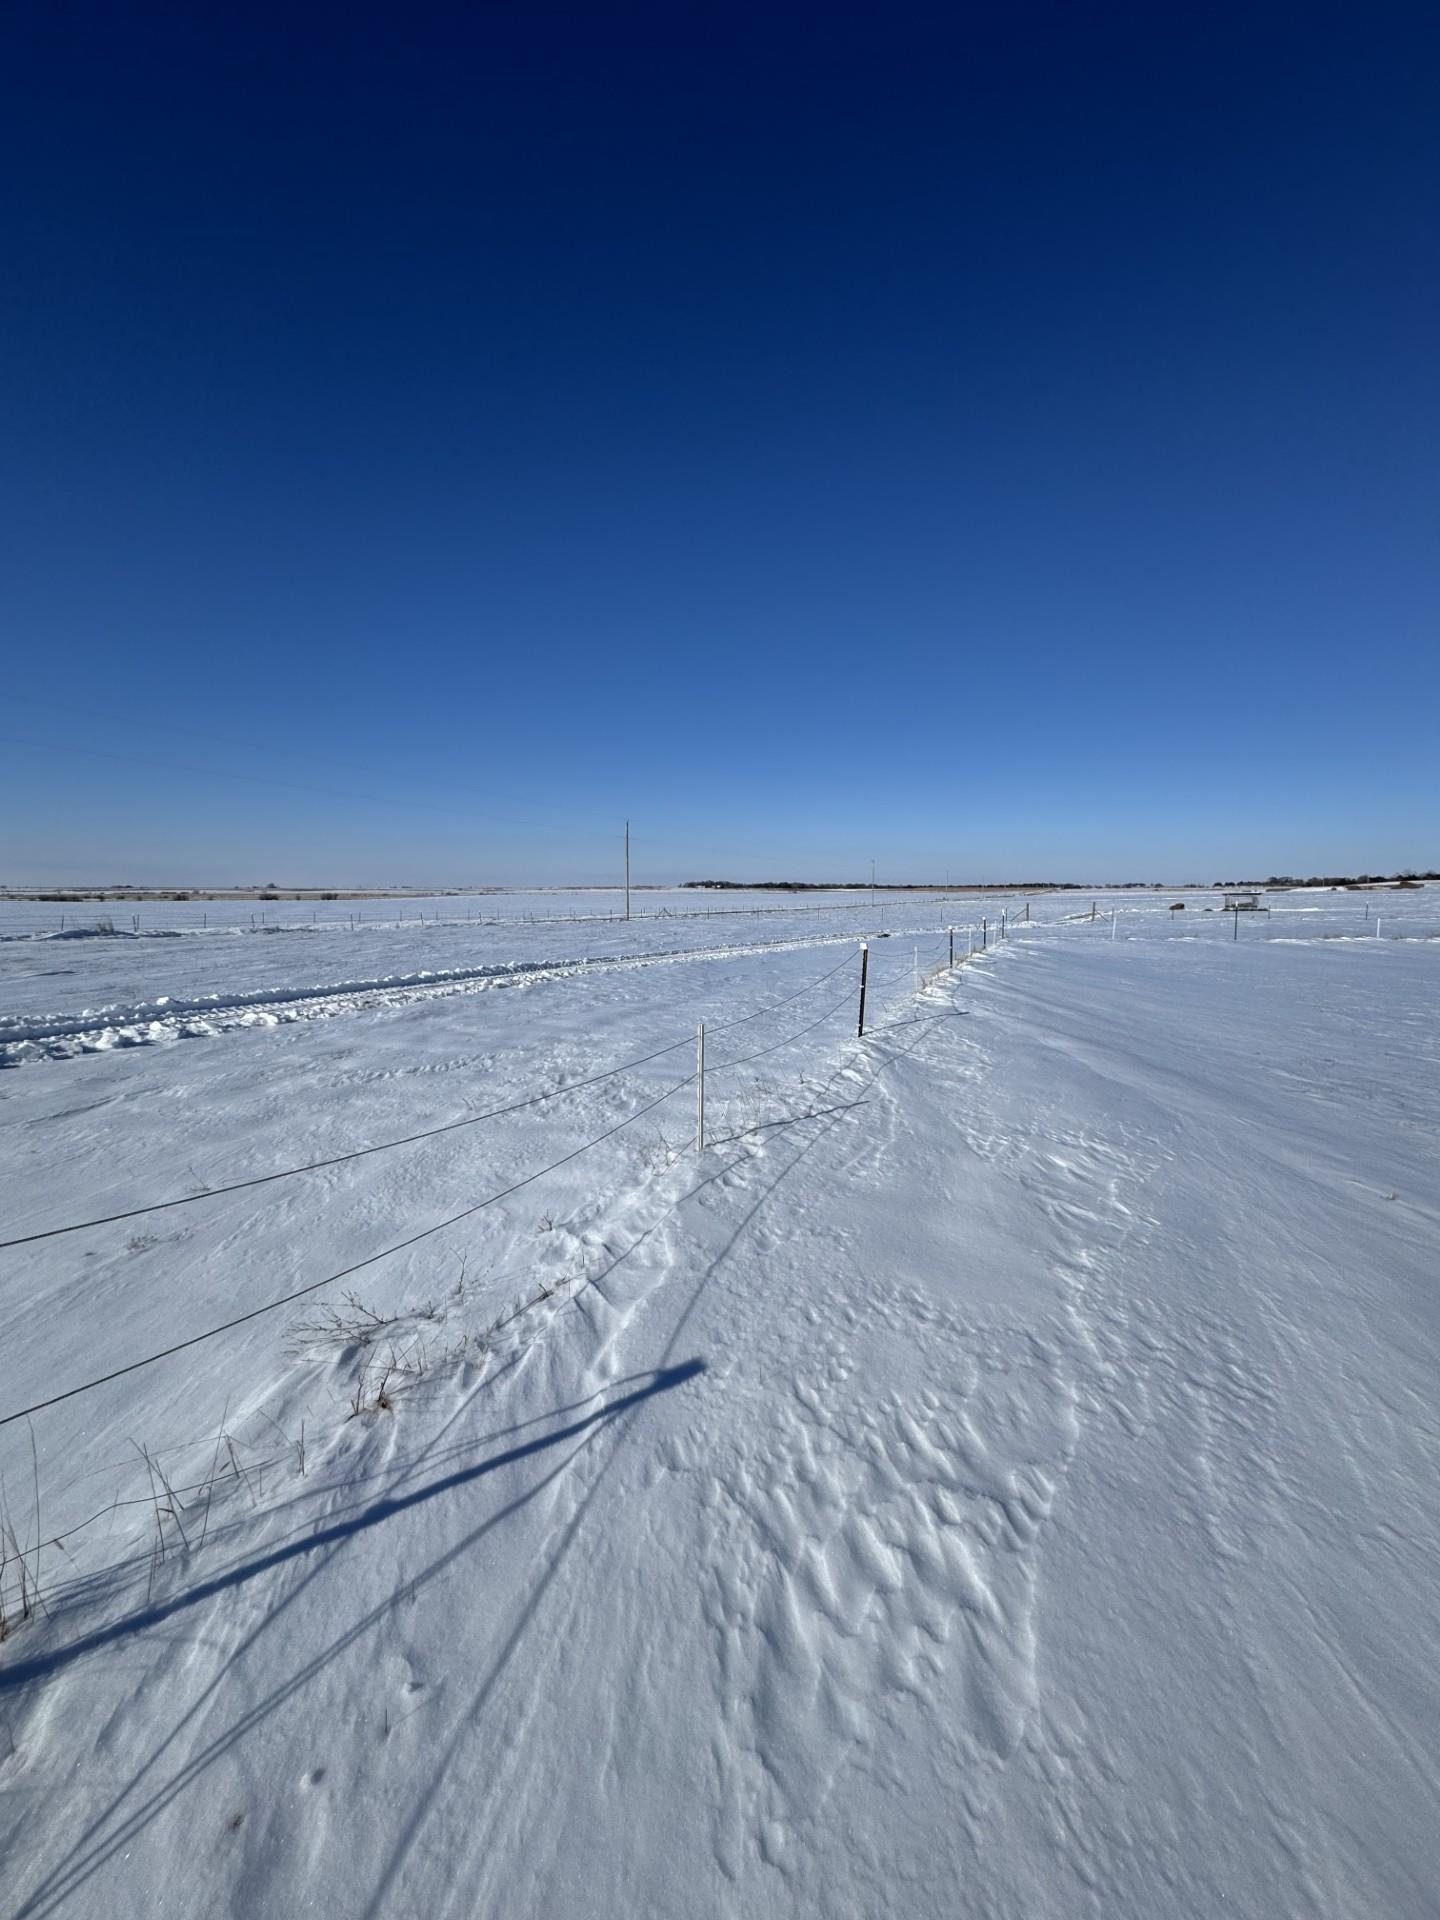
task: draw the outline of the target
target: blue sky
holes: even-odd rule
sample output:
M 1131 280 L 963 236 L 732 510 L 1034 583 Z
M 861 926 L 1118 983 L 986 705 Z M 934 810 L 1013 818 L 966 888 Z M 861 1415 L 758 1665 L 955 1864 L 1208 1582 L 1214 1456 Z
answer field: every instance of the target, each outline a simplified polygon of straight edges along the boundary
M 21 8 L 0 84 L 5 179 L 0 380 L 0 879 L 474 883 L 608 878 L 628 815 L 643 878 L 806 876 L 1148 878 L 1431 865 L 1439 861 L 1437 30 L 1432 9 L 1316 5 L 546 6 L 520 8 Z

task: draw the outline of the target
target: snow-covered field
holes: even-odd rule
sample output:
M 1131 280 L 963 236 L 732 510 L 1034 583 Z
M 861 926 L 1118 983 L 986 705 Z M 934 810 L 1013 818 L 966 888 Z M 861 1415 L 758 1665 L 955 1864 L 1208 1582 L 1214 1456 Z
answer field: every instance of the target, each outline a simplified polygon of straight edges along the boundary
M 866 930 L 942 926 L 959 917 L 998 917 L 1003 905 L 955 896 L 945 903 L 838 895 L 781 902 L 766 894 L 711 895 L 677 889 L 636 895 L 632 921 L 623 920 L 623 898 L 593 893 L 499 894 L 468 904 L 453 898 L 391 902 L 359 901 L 310 907 L 160 902 L 132 914 L 110 906 L 61 908 L 49 903 L 0 900 L 0 1063 L 219 1032 L 233 1026 L 311 1019 L 336 1011 L 406 1002 L 442 991 L 475 991 L 518 974 L 561 971 L 644 956 L 861 937 Z
M 106 918 L 119 933 L 157 935 L 180 932 L 407 928 L 414 934 L 422 923 L 510 927 L 576 921 L 599 922 L 624 918 L 624 888 L 497 890 L 479 893 L 290 899 L 249 897 L 242 899 L 59 900 L 0 895 L 0 928 L 6 933 L 84 933 Z M 756 914 L 799 907 L 822 911 L 854 906 L 868 913 L 871 894 L 842 889 L 789 895 L 767 890 L 637 887 L 632 894 L 632 919 Z
M 1 1426 L 9 1635 L 0 1649 L 0 1879 L 7 1913 L 602 1915 L 1430 1915 L 1440 1877 L 1440 1597 L 1438 888 L 1284 895 L 1237 923 L 1188 895 L 1050 897 L 982 957 L 915 989 L 996 903 L 887 901 L 864 1042 L 854 1040 L 857 941 L 880 917 L 849 899 L 772 914 L 512 922 L 370 920 L 71 938 L 18 904 L 0 906 L 3 1188 L 0 1418 L 114 1372 L 119 1377 Z M 694 1029 L 706 1022 L 706 1150 L 695 1154 Z M 25 1237 L 174 1199 L 184 1204 L 41 1239 Z M 20 1551 L 46 1599 L 23 1619 Z

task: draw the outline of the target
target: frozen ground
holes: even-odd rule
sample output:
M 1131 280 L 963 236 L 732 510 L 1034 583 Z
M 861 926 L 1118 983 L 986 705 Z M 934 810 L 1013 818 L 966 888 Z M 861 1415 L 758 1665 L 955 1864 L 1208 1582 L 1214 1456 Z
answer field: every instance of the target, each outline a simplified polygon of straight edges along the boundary
M 961 906 L 892 905 L 872 951 L 872 1035 L 854 1042 L 855 910 L 719 920 L 0 943 L 11 1072 L 0 1077 L 5 1240 L 372 1146 L 571 1085 L 536 1105 L 274 1183 L 0 1251 L 5 1415 L 281 1298 L 463 1213 L 449 1226 L 280 1311 L 0 1428 L 6 1509 L 50 1612 L 17 1624 L 18 1563 L 3 1574 L 13 1628 L 0 1653 L 0 1885 L 14 1914 L 423 1914 L 1430 1915 L 1439 1868 L 1440 1497 L 1436 982 L 1440 889 L 1411 894 L 1289 896 L 1240 925 L 1169 897 L 1053 898 L 987 956 L 914 992 Z M 693 1033 L 707 1021 L 707 1139 L 694 1155 Z

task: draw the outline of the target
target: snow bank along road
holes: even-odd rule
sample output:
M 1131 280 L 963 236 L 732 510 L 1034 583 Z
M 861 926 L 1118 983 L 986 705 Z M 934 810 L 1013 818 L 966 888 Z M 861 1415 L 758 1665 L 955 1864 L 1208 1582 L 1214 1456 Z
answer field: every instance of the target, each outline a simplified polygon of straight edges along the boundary
M 1117 923 L 1062 921 L 1068 900 L 980 961 L 913 994 L 914 937 L 875 945 L 875 1033 L 857 1045 L 845 949 L 821 945 L 543 974 L 523 993 L 421 996 L 332 1019 L 44 1062 L 3 1079 L 5 1238 L 407 1135 L 562 1081 L 594 1083 L 499 1120 L 262 1187 L 0 1253 L 4 1414 L 272 1300 L 436 1223 L 605 1134 L 577 1159 L 331 1291 L 1 1429 L 11 1630 L 0 1651 L 0 1886 L 15 1915 L 422 1911 L 433 1914 L 1429 1915 L 1440 1874 L 1437 1523 L 1436 893 L 1401 898 L 1378 941 L 1344 899 L 1251 926 L 1124 901 Z M 686 1048 L 603 1082 L 593 1076 L 694 1029 L 752 1015 L 712 1044 L 706 1151 L 696 1156 Z M 16 1549 L 38 1570 L 51 1612 L 20 1621 Z

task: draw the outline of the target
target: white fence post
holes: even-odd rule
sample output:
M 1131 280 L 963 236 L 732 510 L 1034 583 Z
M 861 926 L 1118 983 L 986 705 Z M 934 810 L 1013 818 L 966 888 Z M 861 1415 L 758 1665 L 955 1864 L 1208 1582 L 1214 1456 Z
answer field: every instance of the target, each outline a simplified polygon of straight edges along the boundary
M 697 1031 L 697 1103 L 696 1128 L 696 1150 L 698 1154 L 704 1150 L 705 1098 L 704 1088 L 705 1070 L 705 1032 L 704 1023 L 700 1022 Z

